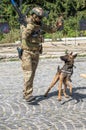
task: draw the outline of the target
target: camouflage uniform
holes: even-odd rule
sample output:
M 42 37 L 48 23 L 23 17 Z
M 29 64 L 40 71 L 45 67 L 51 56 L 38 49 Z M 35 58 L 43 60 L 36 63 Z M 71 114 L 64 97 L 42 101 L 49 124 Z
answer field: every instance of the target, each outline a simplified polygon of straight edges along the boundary
M 43 25 L 39 25 L 34 22 L 33 22 L 31 18 L 29 18 L 28 21 L 27 27 L 22 26 L 22 44 L 21 46 L 23 50 L 22 59 L 22 67 L 24 74 L 24 95 L 26 99 L 27 99 L 30 94 L 32 94 L 33 90 L 33 82 L 35 74 L 36 69 L 39 61 L 40 43 L 44 42 L 43 41 L 43 38 L 41 34 L 40 33 L 40 29 L 44 29 L 42 30 L 46 31 L 50 33 L 51 31 L 51 33 L 55 31 L 55 29 L 49 26 L 42 24 Z
M 41 30 L 45 30 L 43 31 L 50 33 L 56 32 L 57 28 L 52 27 L 44 24 L 40 22 L 39 24 L 35 21 L 34 21 L 32 17 L 31 17 L 27 19 L 27 27 L 22 26 L 22 43 L 21 48 L 23 49 L 22 60 L 22 67 L 24 74 L 24 91 L 23 89 L 25 99 L 28 99 L 29 96 L 32 95 L 33 89 L 33 82 L 35 74 L 36 69 L 39 61 L 39 56 L 42 43 L 41 45 L 42 41 L 43 43 L 43 38 L 41 34 Z M 34 8 L 33 10 L 33 14 L 35 11 L 36 15 L 41 15 L 43 12 L 43 10 L 39 8 L 38 10 L 38 8 Z

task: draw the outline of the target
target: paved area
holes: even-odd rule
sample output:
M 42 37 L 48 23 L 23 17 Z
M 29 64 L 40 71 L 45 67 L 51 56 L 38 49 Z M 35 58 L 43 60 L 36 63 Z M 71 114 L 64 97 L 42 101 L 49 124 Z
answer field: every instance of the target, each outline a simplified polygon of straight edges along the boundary
M 74 70 L 74 74 L 72 78 L 73 90 L 73 96 L 67 99 L 62 96 L 62 100 L 60 103 L 57 99 L 57 90 L 58 82 L 55 86 L 50 92 L 47 98 L 44 97 L 44 94 L 51 81 L 53 77 L 56 72 L 57 68 L 58 65 L 62 66 L 62 62 L 58 59 L 41 59 L 37 70 L 36 75 L 34 82 L 34 90 L 33 94 L 37 96 L 37 100 L 31 103 L 27 103 L 22 97 L 23 83 L 23 75 L 21 67 L 21 61 L 5 62 L 0 62 L 0 130 L 86 130 L 86 79 L 81 78 L 79 75 L 82 73 L 86 73 L 86 59 L 82 60 L 79 60 L 75 62 L 76 67 Z

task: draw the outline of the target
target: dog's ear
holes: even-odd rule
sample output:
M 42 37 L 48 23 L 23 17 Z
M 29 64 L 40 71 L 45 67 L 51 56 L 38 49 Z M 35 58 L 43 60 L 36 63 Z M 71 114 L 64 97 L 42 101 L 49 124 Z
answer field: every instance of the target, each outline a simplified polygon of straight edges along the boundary
M 74 52 L 70 52 L 70 55 L 74 54 L 72 53 Z
M 77 54 L 75 54 L 73 55 L 74 59 L 77 57 Z
M 60 56 L 60 59 L 66 62 L 68 59 L 68 55 L 64 55 L 66 56 Z

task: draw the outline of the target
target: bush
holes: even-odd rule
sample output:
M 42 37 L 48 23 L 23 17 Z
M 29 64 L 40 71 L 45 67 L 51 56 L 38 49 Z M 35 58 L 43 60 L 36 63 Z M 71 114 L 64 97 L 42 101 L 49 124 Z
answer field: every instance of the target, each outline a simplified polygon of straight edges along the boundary
M 20 40 L 20 30 L 16 29 L 14 29 L 9 32 L 11 33 L 6 34 L 2 34 L 2 38 L 0 35 L 1 40 L 0 38 L 0 43 L 13 43 L 18 40 Z
M 4 37 L 2 33 L 1 32 L 0 35 L 0 42 Z

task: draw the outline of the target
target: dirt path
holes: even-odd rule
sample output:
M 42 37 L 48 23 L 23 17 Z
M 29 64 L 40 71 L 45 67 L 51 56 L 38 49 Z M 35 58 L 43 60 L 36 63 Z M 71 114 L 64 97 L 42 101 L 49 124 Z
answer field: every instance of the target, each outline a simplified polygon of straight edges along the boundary
M 49 58 L 58 57 L 63 54 L 68 50 L 69 52 L 72 51 L 75 53 L 77 52 L 79 56 L 85 56 L 86 54 L 86 42 L 85 40 L 83 41 L 76 41 L 76 44 L 75 41 L 68 41 L 64 42 L 64 41 L 51 42 L 47 42 L 43 43 L 43 52 L 41 56 L 40 54 L 40 58 L 47 58 L 45 57 Z M 3 59 L 5 60 L 18 58 L 17 49 L 16 50 L 17 46 L 21 46 L 18 44 L 12 43 L 14 44 L 3 44 L 5 45 L 0 44 L 0 60 L 4 60 Z

